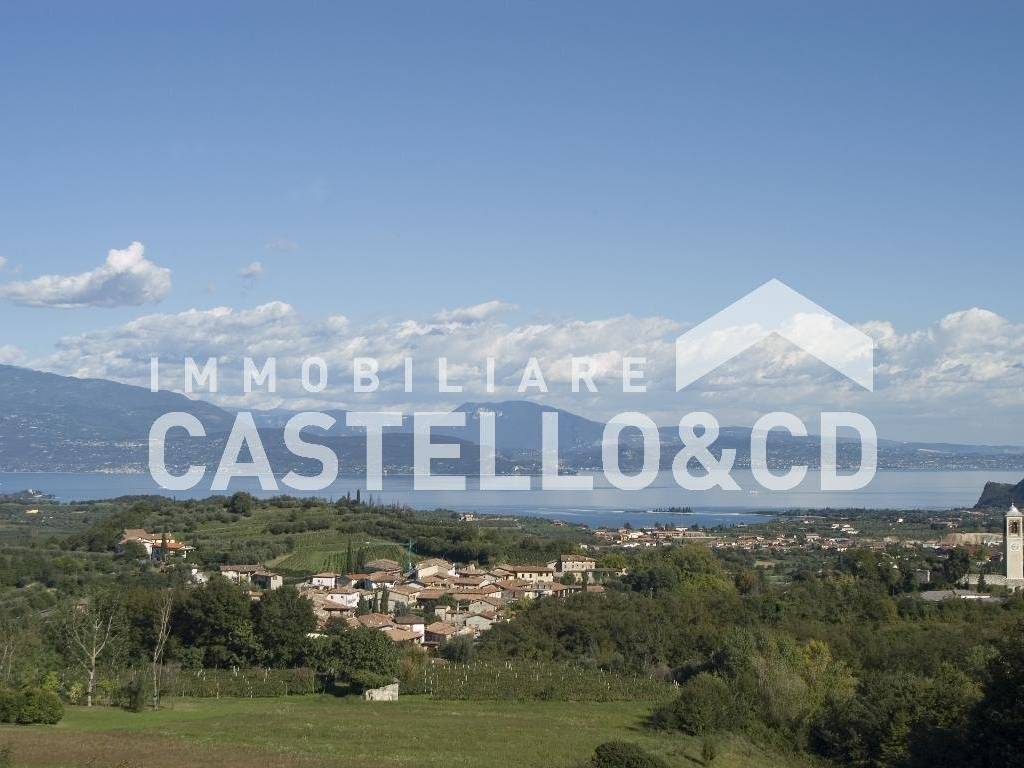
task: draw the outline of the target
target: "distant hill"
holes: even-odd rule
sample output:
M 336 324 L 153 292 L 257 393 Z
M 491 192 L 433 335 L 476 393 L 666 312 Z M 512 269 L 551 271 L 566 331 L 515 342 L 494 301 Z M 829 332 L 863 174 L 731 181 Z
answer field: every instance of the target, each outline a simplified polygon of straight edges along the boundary
M 497 452 L 508 456 L 539 455 L 542 449 L 542 413 L 556 411 L 559 415 L 559 444 L 563 451 L 595 447 L 600 447 L 604 425 L 564 410 L 527 401 L 504 401 L 489 403 L 464 403 L 453 410 L 466 414 L 466 427 L 437 427 L 431 432 L 437 436 L 446 436 L 472 443 L 479 442 L 479 414 L 484 411 L 495 412 Z M 294 412 L 277 409 L 254 412 L 254 418 L 259 427 L 282 428 Z M 362 436 L 364 429 L 345 427 L 346 412 L 342 410 L 326 410 L 338 423 L 329 431 L 332 436 Z M 385 428 L 385 433 L 411 434 L 413 427 L 412 414 L 406 414 L 401 427 Z
M 169 463 L 175 466 L 216 461 L 236 413 L 182 395 L 100 380 L 61 376 L 0 364 L 0 471 L 94 472 L 142 471 L 146 468 L 148 434 L 153 421 L 165 412 L 182 411 L 195 415 L 205 426 L 209 439 L 191 440 L 173 432 L 168 441 Z M 542 416 L 546 411 L 559 413 L 559 451 L 564 465 L 576 470 L 600 468 L 604 424 L 564 410 L 528 401 L 466 402 L 455 410 L 466 414 L 466 427 L 434 429 L 434 440 L 451 439 L 462 443 L 464 459 L 452 463 L 451 471 L 473 473 L 477 462 L 480 413 L 495 412 L 498 466 L 530 471 L 539 465 L 542 447 Z M 1024 447 L 879 441 L 879 467 L 885 469 L 923 469 L 1024 470 Z M 794 463 L 817 467 L 821 440 L 816 435 L 800 438 L 775 430 L 769 439 L 769 455 L 774 467 L 784 468 Z M 337 448 L 344 468 L 353 469 L 364 464 L 365 448 L 364 430 L 345 426 L 345 410 L 330 410 L 337 423 L 323 440 Z M 385 468 L 399 473 L 412 466 L 412 416 L 406 413 L 402 426 L 386 429 Z M 276 409 L 252 412 L 257 424 L 268 435 L 270 453 L 284 449 L 279 433 L 295 411 Z M 750 428 L 723 426 L 714 453 L 729 447 L 737 450 L 737 468 L 749 466 Z M 626 430 L 620 448 L 620 464 L 630 472 L 643 462 L 636 430 Z M 681 445 L 675 426 L 661 427 L 662 466 L 667 468 Z M 859 463 L 859 443 L 840 439 L 839 460 L 844 467 Z M 995 489 L 987 498 L 1002 503 Z
M 495 413 L 496 433 L 496 448 L 498 452 L 510 456 L 529 454 L 539 455 L 542 450 L 542 414 L 546 412 L 558 412 L 559 445 L 562 452 L 593 446 L 600 446 L 605 425 L 560 409 L 527 401 L 505 401 L 490 403 L 465 403 L 454 410 L 466 413 L 466 427 L 462 429 L 456 428 L 441 428 L 435 432 L 474 441 L 479 441 L 479 421 L 481 412 L 487 411 Z
M 68 377 L 0 364 L 0 468 L 9 471 L 80 471 L 115 470 L 144 458 L 150 427 L 156 418 L 167 412 L 180 411 L 191 413 L 201 420 L 210 434 L 230 431 L 233 415 L 213 405 L 170 392 L 151 392 L 147 389 L 104 380 Z
M 1015 485 L 993 482 L 987 482 L 974 509 L 1008 509 L 1012 503 L 1024 508 L 1024 480 Z

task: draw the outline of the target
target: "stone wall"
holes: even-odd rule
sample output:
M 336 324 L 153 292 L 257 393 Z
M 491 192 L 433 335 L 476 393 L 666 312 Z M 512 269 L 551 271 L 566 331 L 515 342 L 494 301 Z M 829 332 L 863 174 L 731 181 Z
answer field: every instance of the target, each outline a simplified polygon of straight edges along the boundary
M 364 700 L 369 701 L 397 701 L 399 697 L 399 682 L 394 683 L 377 689 L 369 689 L 364 692 Z

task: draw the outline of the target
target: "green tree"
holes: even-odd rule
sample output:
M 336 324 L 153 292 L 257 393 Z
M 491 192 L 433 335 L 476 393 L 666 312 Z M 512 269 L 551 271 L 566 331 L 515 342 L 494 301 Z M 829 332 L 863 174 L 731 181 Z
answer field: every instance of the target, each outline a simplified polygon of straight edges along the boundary
M 376 684 L 388 683 L 399 674 L 399 653 L 394 643 L 383 632 L 363 627 L 351 629 L 342 624 L 332 624 L 326 637 L 316 639 L 312 645 L 310 657 L 313 667 L 322 675 L 343 683 L 364 685 L 372 681 Z
M 250 516 L 254 507 L 255 500 L 253 496 L 246 492 L 240 491 L 235 493 L 228 499 L 227 508 L 230 513 L 243 516 Z
M 594 754 L 587 764 L 588 768 L 668 768 L 668 764 L 661 758 L 648 752 L 634 743 L 616 740 L 603 743 L 596 747 Z
M 250 664 L 257 658 L 259 649 L 253 630 L 249 597 L 239 586 L 218 575 L 201 587 L 192 591 L 176 610 L 172 622 L 174 633 L 182 645 L 192 649 L 199 657 L 203 666 L 220 668 Z
M 301 595 L 292 587 L 282 587 L 263 594 L 261 600 L 253 605 L 254 628 L 256 637 L 263 650 L 263 661 L 269 665 L 279 667 L 297 666 L 303 662 L 308 642 L 307 635 L 316 628 L 316 619 L 311 601 Z
M 656 711 L 652 721 L 659 727 L 675 729 L 691 735 L 703 735 L 725 729 L 735 725 L 731 712 L 731 696 L 729 686 L 722 678 L 706 673 L 701 673 L 684 684 L 678 697 L 668 705 Z
M 998 646 L 998 655 L 990 662 L 981 700 L 974 709 L 971 719 L 974 749 L 980 768 L 1024 768 L 1024 697 L 1024 644 L 1020 639 L 1024 630 L 1024 622 L 1019 622 Z
M 943 574 L 946 581 L 950 584 L 957 584 L 968 574 L 970 567 L 970 557 L 968 551 L 962 547 L 955 547 L 948 555 L 943 565 Z

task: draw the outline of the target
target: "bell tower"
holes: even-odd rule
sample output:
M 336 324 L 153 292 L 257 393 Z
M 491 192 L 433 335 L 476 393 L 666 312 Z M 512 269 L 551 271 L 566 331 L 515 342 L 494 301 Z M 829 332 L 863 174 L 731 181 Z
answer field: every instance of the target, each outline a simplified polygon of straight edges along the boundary
M 1006 565 L 1006 577 L 1008 582 L 1024 583 L 1024 513 L 1018 510 L 1017 505 L 1012 505 L 1005 517 L 1004 540 L 1004 561 Z

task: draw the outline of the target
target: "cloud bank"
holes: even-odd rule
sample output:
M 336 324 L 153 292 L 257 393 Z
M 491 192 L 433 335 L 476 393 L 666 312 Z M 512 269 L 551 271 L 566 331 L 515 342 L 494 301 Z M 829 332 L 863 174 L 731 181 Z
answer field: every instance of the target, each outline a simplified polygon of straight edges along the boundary
M 225 405 L 254 407 L 444 409 L 467 400 L 524 399 L 516 390 L 530 357 L 540 360 L 550 393 L 524 395 L 598 419 L 624 410 L 641 410 L 667 425 L 689 410 L 710 410 L 725 424 L 747 424 L 770 410 L 788 410 L 802 416 L 813 429 L 820 410 L 855 410 L 874 418 L 882 435 L 910 439 L 1024 443 L 1018 425 L 1024 422 L 1024 327 L 979 307 L 949 314 L 927 328 L 901 333 L 885 320 L 857 326 L 876 341 L 875 392 L 866 392 L 780 337 L 771 337 L 678 393 L 674 390 L 674 340 L 690 326 L 669 318 L 626 315 L 590 320 L 514 323 L 502 318 L 503 303 L 494 301 L 438 312 L 428 319 L 393 319 L 358 325 L 339 315 L 307 320 L 291 304 L 273 302 L 242 310 L 227 307 L 143 316 L 124 325 L 63 338 L 54 354 L 29 365 L 71 375 L 102 377 L 147 386 L 150 354 L 160 354 L 165 387 L 181 389 L 183 357 L 219 357 L 223 369 L 221 393 L 206 398 Z M 242 357 L 278 357 L 279 393 L 241 393 Z M 376 357 L 381 364 L 381 390 L 370 396 L 352 393 L 351 360 L 356 356 Z M 321 356 L 330 367 L 329 388 L 314 397 L 300 388 L 299 371 L 303 358 Z M 592 357 L 598 394 L 570 392 L 571 357 Z M 622 393 L 621 380 L 623 358 L 646 358 L 647 393 Z M 461 394 L 437 394 L 437 357 L 447 357 L 450 381 L 463 386 Z M 485 391 L 486 357 L 496 358 L 496 393 Z M 414 391 L 404 392 L 404 358 L 414 358 Z

